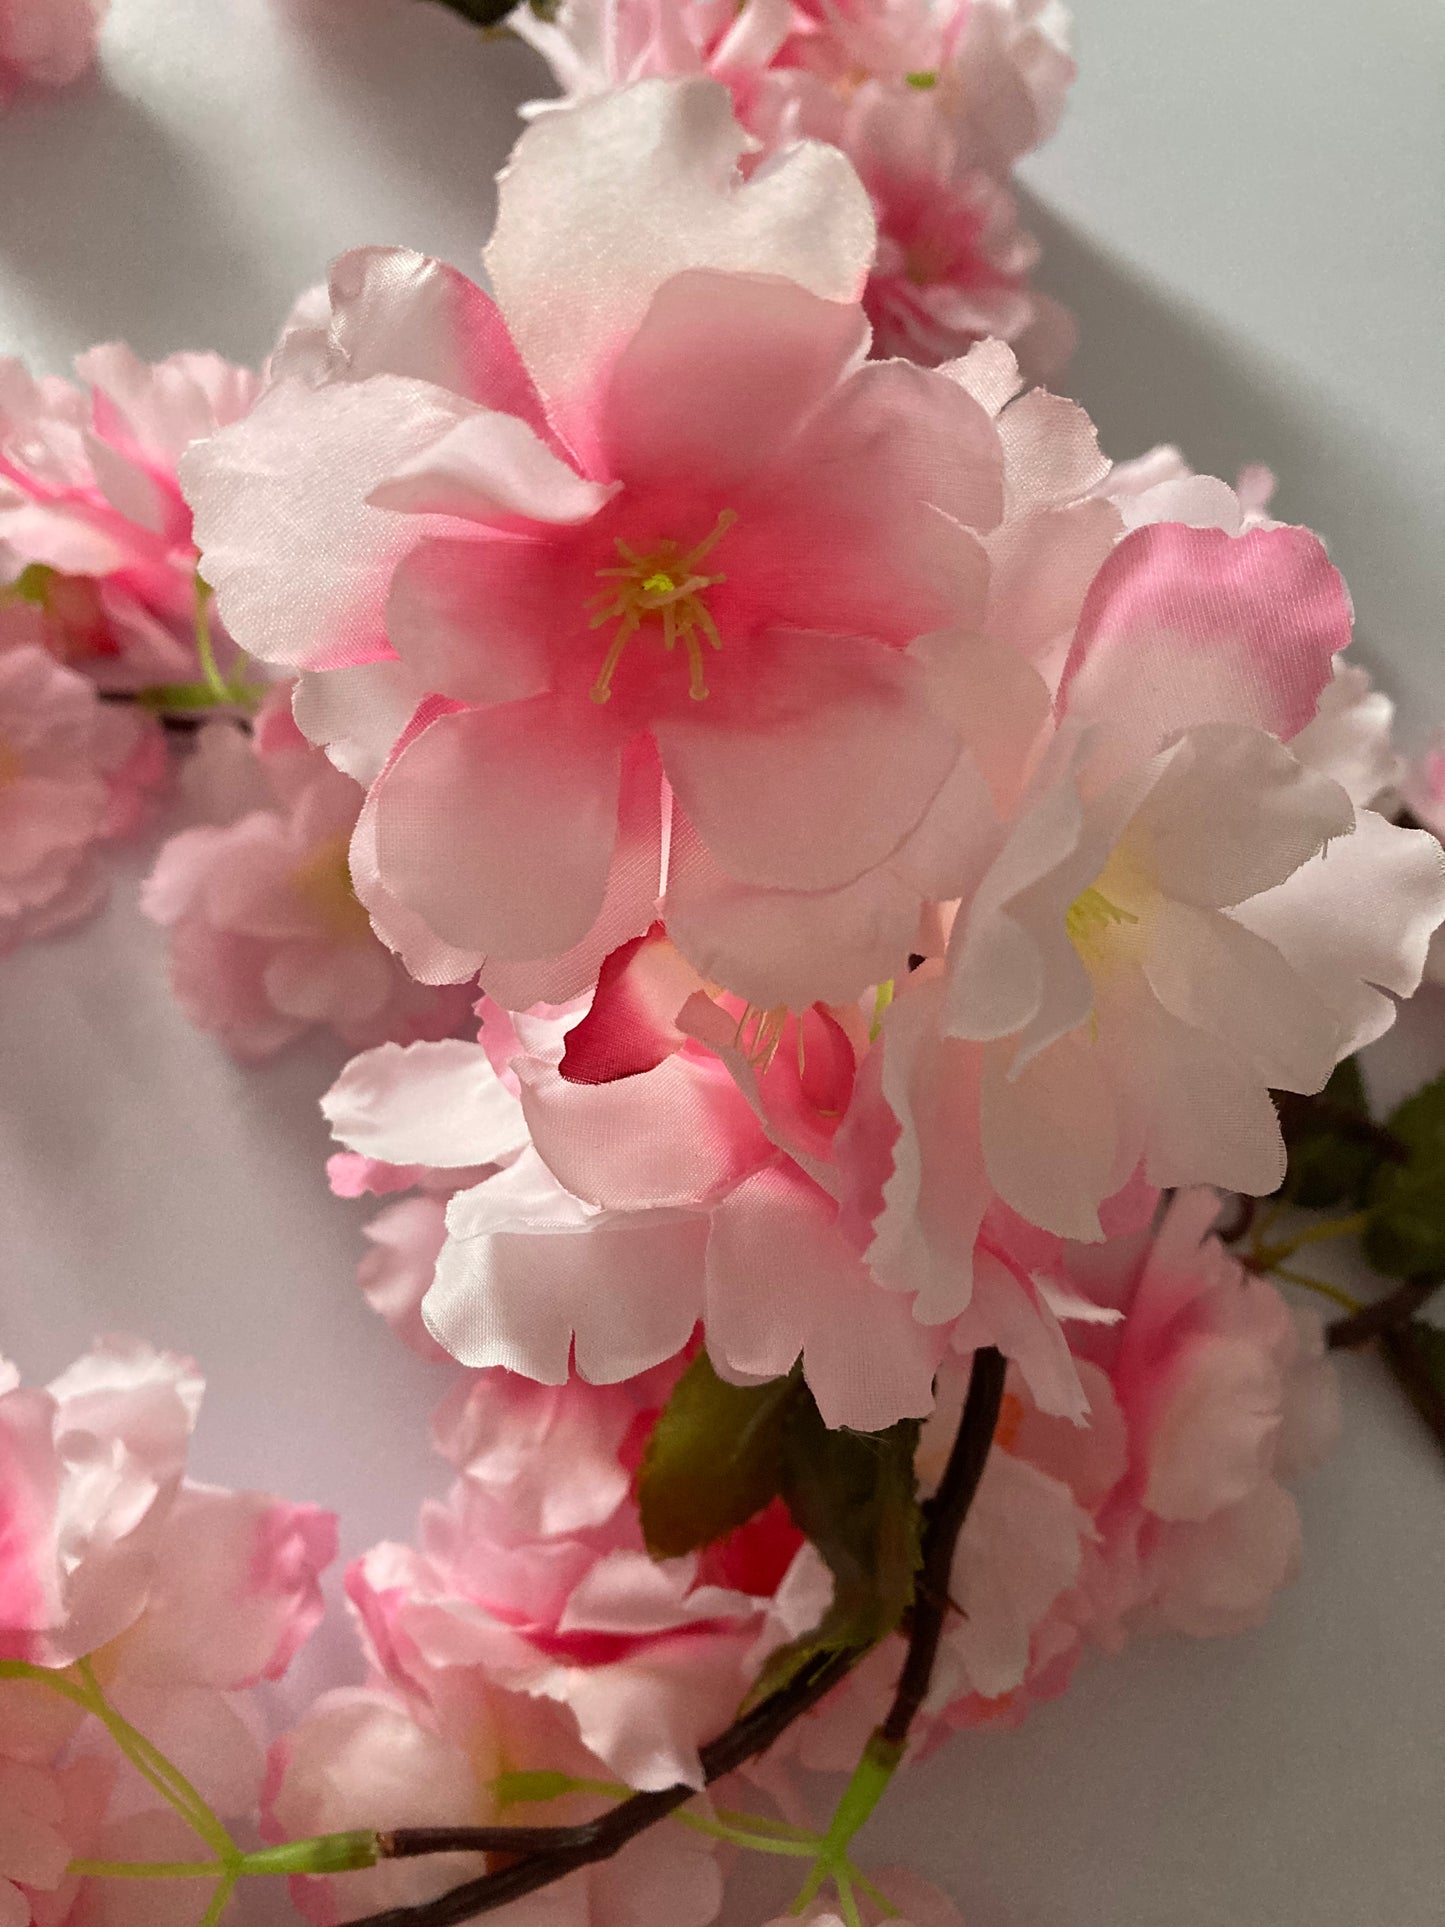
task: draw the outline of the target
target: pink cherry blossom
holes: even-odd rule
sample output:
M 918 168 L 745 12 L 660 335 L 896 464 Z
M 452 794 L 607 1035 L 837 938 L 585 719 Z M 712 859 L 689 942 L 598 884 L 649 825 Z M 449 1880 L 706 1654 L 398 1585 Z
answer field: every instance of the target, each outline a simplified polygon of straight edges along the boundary
M 1091 584 L 1059 677 L 1055 731 L 998 857 L 953 920 L 945 969 L 943 1034 L 977 1045 L 983 1159 L 994 1189 L 1028 1220 L 1067 1237 L 1099 1237 L 1098 1206 L 1144 1161 L 1150 1182 L 1164 1186 L 1204 1180 L 1247 1191 L 1272 1191 L 1283 1173 L 1283 1154 L 1269 1089 L 1318 1090 L 1335 1062 L 1388 1028 L 1397 996 L 1417 985 L 1429 935 L 1445 909 L 1438 856 L 1423 839 L 1352 805 L 1349 793 L 1285 746 L 1312 721 L 1349 634 L 1349 605 L 1317 542 L 1304 531 L 1274 527 L 1227 531 L 1168 523 L 1138 527 L 1112 551 Z M 1365 919 L 1355 909 L 1367 874 L 1379 908 Z
M 18 87 L 28 84 L 51 88 L 67 86 L 79 78 L 93 62 L 98 34 L 108 6 L 108 0 L 0 0 L 0 105 L 4 104 Z
M 1056 0 L 956 0 L 938 7 L 921 0 L 795 0 L 752 0 L 739 11 L 716 0 L 661 5 L 658 0 L 569 0 L 549 22 L 520 7 L 511 24 L 546 56 L 568 102 L 585 100 L 651 76 L 707 74 L 729 86 L 737 116 L 762 146 L 762 163 L 802 135 L 834 144 L 854 163 L 874 203 L 880 237 L 864 303 L 874 328 L 874 351 L 936 365 L 988 334 L 1014 341 L 1033 372 L 1043 375 L 1060 365 L 1072 347 L 1072 327 L 1063 311 L 1028 285 L 1039 249 L 1021 229 L 1005 182 L 1014 163 L 1053 131 L 1074 71 L 1068 52 L 1068 15 Z M 536 102 L 525 112 L 540 113 L 554 103 Z
M 448 1035 L 466 1023 L 472 999 L 465 987 L 432 988 L 414 983 L 376 936 L 351 884 L 346 851 L 364 797 L 358 785 L 305 743 L 284 712 L 261 717 L 252 764 L 258 789 L 270 804 L 222 825 L 184 829 L 163 846 L 141 893 L 146 913 L 169 929 L 172 984 L 192 1023 L 219 1036 L 236 1056 L 250 1060 L 268 1055 L 323 1023 L 354 1045 Z M 231 798 L 237 773 L 208 742 L 211 784 Z M 243 733 L 221 722 L 204 733 L 240 746 Z
M 700 1320 L 715 1366 L 741 1381 L 784 1375 L 798 1358 L 827 1422 L 871 1430 L 932 1408 L 934 1373 L 942 1352 L 996 1342 L 1020 1363 L 1048 1409 L 1082 1414 L 1083 1400 L 1058 1318 L 1101 1313 L 1039 1282 L 1051 1254 L 1012 1257 L 1006 1227 L 985 1224 L 987 1180 L 970 1219 L 964 1144 L 954 1133 L 928 1140 L 929 1185 L 962 1203 L 924 1226 L 918 1252 L 886 1264 L 871 1225 L 885 1207 L 912 1222 L 919 1196 L 887 1178 L 902 1162 L 889 1092 L 868 1074 L 868 1031 L 861 1011 L 815 1006 L 800 1017 L 750 1011 L 737 998 L 713 1000 L 659 927 L 610 956 L 585 1015 L 511 1022 L 484 1003 L 482 1042 L 387 1047 L 356 1058 L 322 1103 L 336 1134 L 353 1152 L 344 1177 L 383 1189 L 427 1166 L 432 1191 L 451 1172 L 450 1200 L 415 1199 L 407 1222 L 383 1227 L 402 1247 L 382 1273 L 397 1323 L 411 1331 L 418 1302 L 428 1330 L 466 1364 L 504 1367 L 554 1385 L 573 1367 L 594 1383 L 615 1384 L 676 1354 Z M 509 1039 L 508 1082 L 496 1069 L 494 1034 Z M 878 1258 L 860 1256 L 872 1237 Z
M 88 1658 L 112 1706 L 182 1768 L 221 1814 L 244 1818 L 256 1807 L 263 1766 L 255 1715 L 242 1696 L 261 1679 L 279 1679 L 322 1615 L 319 1574 L 336 1553 L 336 1521 L 314 1507 L 192 1484 L 182 1475 L 202 1384 L 189 1362 L 113 1339 L 78 1361 L 45 1390 L 23 1390 L 12 1367 L 0 1370 L 0 1656 L 51 1669 Z M 72 1858 L 197 1858 L 195 1835 L 131 1770 L 97 1720 L 38 1681 L 13 1678 L 0 1685 L 0 1920 L 24 1927 L 129 1927 L 172 1918 L 171 1906 L 195 1902 L 193 1889 L 141 1904 L 133 1887 L 66 1877 Z
M 725 879 L 756 889 L 834 890 L 889 855 L 919 822 L 959 758 L 956 737 L 937 720 L 912 639 L 969 608 L 983 573 L 977 530 L 998 519 L 1000 454 L 992 426 L 960 385 L 899 363 L 859 366 L 867 331 L 857 303 L 872 237 L 865 197 L 840 156 L 805 143 L 742 185 L 728 178 L 743 139 L 711 84 L 649 82 L 530 128 L 504 178 L 499 226 L 486 256 L 501 308 L 438 265 L 380 251 L 341 262 L 333 279 L 330 368 L 280 376 L 255 413 L 187 459 L 209 571 L 232 632 L 266 658 L 308 668 L 296 710 L 306 729 L 373 782 L 351 851 L 358 889 L 380 929 L 426 981 L 471 974 L 511 1005 L 562 1001 L 590 983 L 604 954 L 651 922 L 667 844 L 687 827 Z M 554 268 L 584 234 L 600 262 L 596 303 L 559 328 Z M 303 565 L 311 583 L 304 620 L 294 586 Z
M 701 1778 L 696 1747 L 729 1723 L 768 1650 L 812 1625 L 831 1595 L 827 1572 L 789 1524 L 779 1545 L 767 1520 L 702 1555 L 657 1564 L 644 1552 L 631 1486 L 641 1443 L 678 1370 L 673 1360 L 663 1371 L 618 1387 L 593 1388 L 574 1378 L 550 1390 L 497 1370 L 479 1374 L 450 1398 L 437 1420 L 438 1441 L 461 1473 L 449 1499 L 424 1511 L 420 1549 L 384 1544 L 353 1566 L 347 1585 L 371 1667 L 366 1689 L 327 1696 L 275 1749 L 266 1807 L 273 1837 L 348 1826 L 485 1822 L 506 1808 L 507 1819 L 552 1823 L 583 1817 L 605 1804 L 586 1794 L 541 1803 L 509 1795 L 500 1777 L 537 1771 L 654 1789 Z M 571 1877 L 553 1902 L 579 1923 L 622 1927 L 646 1883 L 665 1879 L 677 1919 L 703 1925 L 717 1910 L 721 1886 L 709 1844 L 672 1824 L 654 1830 L 612 1862 Z M 458 1862 L 388 1869 L 339 1883 L 299 1882 L 298 1904 L 314 1922 L 336 1922 L 361 1907 L 421 1899 L 480 1869 Z
M 98 845 L 131 831 L 144 814 L 148 795 L 164 774 L 164 750 L 158 726 L 145 716 L 102 702 L 90 684 L 36 646 L 0 647 L 0 949 L 58 930 L 90 913 L 105 897 L 106 884 L 95 859 Z
M 257 393 L 258 377 L 211 354 L 179 353 L 151 366 L 118 342 L 92 348 L 75 363 L 83 389 L 57 377 L 31 378 L 17 360 L 0 360 L 0 586 L 0 639 L 35 641 L 109 690 L 194 680 L 197 674 L 194 629 L 197 587 L 191 519 L 176 478 L 177 463 L 188 445 L 246 414 Z
M 157 1539 L 178 1491 L 202 1385 L 191 1363 L 128 1341 L 111 1340 L 78 1361 L 44 1390 L 22 1388 L 13 1367 L 3 1367 L 0 1422 L 0 1496 L 4 1509 L 4 1562 L 0 1572 L 0 1656 L 46 1665 L 64 1665 L 122 1633 L 143 1609 L 156 1568 Z

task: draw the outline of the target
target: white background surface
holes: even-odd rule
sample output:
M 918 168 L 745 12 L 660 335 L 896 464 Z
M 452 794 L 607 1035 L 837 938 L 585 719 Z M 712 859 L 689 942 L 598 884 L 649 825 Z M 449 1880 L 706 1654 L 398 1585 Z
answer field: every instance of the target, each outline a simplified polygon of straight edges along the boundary
M 1082 75 L 1063 134 L 1028 170 L 1049 285 L 1079 314 L 1083 345 L 1065 386 L 1089 406 L 1116 456 L 1168 437 L 1219 473 L 1262 458 L 1281 472 L 1281 512 L 1321 528 L 1356 592 L 1363 653 L 1400 696 L 1413 739 L 1445 712 L 1440 612 L 1445 603 L 1445 384 L 1439 342 L 1445 263 L 1445 13 L 1436 0 L 1079 1 Z M 1149 1644 L 1085 1666 L 1072 1692 L 1015 1733 L 970 1735 L 913 1775 L 873 1826 L 869 1857 L 911 1859 L 957 1893 L 971 1927 L 1441 1927 L 1445 1900 L 1445 1478 L 1422 1429 L 1368 1362 L 1347 1369 L 1345 1440 L 1305 1493 L 1307 1568 L 1263 1632 L 1229 1642 Z M 442 1483 L 424 1421 L 447 1375 L 399 1350 L 352 1285 L 363 1209 L 331 1200 L 321 1178 L 327 1140 L 314 1103 L 344 1053 L 305 1046 L 263 1069 L 240 1070 L 187 1026 L 168 996 L 160 940 L 133 905 L 155 838 L 129 856 L 108 915 L 72 937 L 0 959 L 0 1345 L 36 1378 L 58 1369 L 96 1330 L 126 1327 L 201 1357 L 211 1384 L 193 1462 L 199 1477 L 266 1486 L 340 1509 L 347 1553 L 410 1531 L 417 1499 Z M 0 119 L 0 346 L 54 371 L 92 341 L 119 336 L 150 357 L 187 345 L 256 361 L 292 297 L 345 245 L 404 242 L 472 267 L 491 220 L 491 178 L 514 136 L 513 103 L 535 87 L 531 59 L 414 0 L 114 0 L 101 75 L 64 96 L 23 102 Z M 1422 1072 L 1445 1029 L 1441 1006 L 1394 1048 L 1399 1075 Z M 337 1632 L 301 1663 L 298 1689 L 342 1676 L 348 1642 Z M 762 1902 L 744 1899 L 736 1921 L 756 1927 Z

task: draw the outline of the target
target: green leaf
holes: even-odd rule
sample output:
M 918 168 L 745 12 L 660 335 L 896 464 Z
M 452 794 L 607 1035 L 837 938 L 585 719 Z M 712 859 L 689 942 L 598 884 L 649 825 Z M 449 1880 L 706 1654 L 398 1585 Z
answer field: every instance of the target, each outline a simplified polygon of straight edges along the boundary
M 1370 1121 L 1368 1102 L 1356 1059 L 1347 1058 L 1338 1066 L 1318 1098 L 1286 1099 L 1281 1104 L 1281 1121 L 1288 1151 L 1288 1172 L 1280 1195 L 1304 1209 L 1327 1209 L 1347 1201 L 1362 1201 L 1383 1158 L 1379 1147 L 1349 1130 L 1349 1120 Z
M 654 1558 L 676 1557 L 721 1539 L 765 1508 L 781 1489 L 784 1436 L 789 1409 L 803 1394 L 799 1372 L 752 1388 L 729 1385 L 718 1377 L 704 1352 L 683 1373 L 649 1437 L 640 1474 L 639 1495 L 642 1524 L 647 1546 Z
M 1363 1242 L 1368 1261 L 1388 1277 L 1417 1278 L 1445 1272 L 1445 1075 L 1429 1083 L 1399 1107 L 1388 1120 L 1386 1128 L 1404 1144 L 1409 1154 L 1406 1164 L 1382 1162 L 1374 1175 L 1368 1198 L 1373 1217 Z
M 810 1660 L 832 1652 L 870 1648 L 896 1628 L 911 1605 L 921 1554 L 922 1518 L 913 1466 L 921 1425 L 907 1419 L 882 1432 L 869 1434 L 827 1427 L 806 1390 L 789 1409 L 784 1443 L 782 1492 L 795 1523 L 813 1543 L 835 1576 L 834 1600 L 818 1627 L 773 1655 L 751 1697 L 756 1700 L 786 1684 Z

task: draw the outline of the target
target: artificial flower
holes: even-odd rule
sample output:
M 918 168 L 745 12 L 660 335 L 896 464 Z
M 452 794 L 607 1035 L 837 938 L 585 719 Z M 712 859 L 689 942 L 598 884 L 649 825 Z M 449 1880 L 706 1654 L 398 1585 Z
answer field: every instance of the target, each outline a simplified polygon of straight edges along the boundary
M 11 1366 L 0 1369 L 0 1657 L 58 1672 L 83 1659 L 106 1704 L 184 1771 L 218 1813 L 243 1819 L 255 1811 L 265 1761 L 247 1691 L 264 1679 L 279 1679 L 322 1615 L 319 1574 L 336 1554 L 336 1520 L 314 1507 L 185 1481 L 186 1453 L 203 1386 L 192 1364 L 129 1341 L 110 1339 L 41 1390 L 25 1390 Z M 196 1917 L 196 1887 L 183 1883 L 158 1896 L 135 1882 L 79 1879 L 66 1873 L 72 1859 L 197 1859 L 197 1837 L 136 1771 L 101 1719 L 32 1677 L 0 1680 L 0 1920 L 8 1927 L 135 1927 Z
M 83 388 L 57 377 L 32 378 L 16 359 L 0 360 L 0 640 L 36 641 L 108 690 L 191 682 L 199 674 L 195 640 L 199 589 L 190 515 L 176 479 L 177 462 L 189 444 L 244 416 L 256 396 L 258 377 L 211 354 L 177 353 L 156 364 L 144 364 L 122 343 L 93 347 L 75 362 Z M 229 643 L 217 636 L 218 655 L 229 659 Z
M 320 1024 L 356 1047 L 392 1037 L 404 1041 L 448 1035 L 466 1023 L 472 999 L 465 986 L 434 988 L 415 983 L 377 938 L 352 886 L 346 851 L 364 796 L 356 782 L 336 770 L 295 731 L 287 711 L 273 709 L 260 720 L 252 752 L 241 730 L 223 722 L 211 724 L 203 736 L 224 738 L 248 759 L 267 807 L 248 810 L 229 821 L 183 829 L 164 844 L 141 893 L 144 911 L 168 930 L 172 984 L 191 1022 L 219 1036 L 236 1056 L 247 1060 L 268 1056 Z M 212 788 L 223 795 L 228 812 L 242 799 L 231 755 L 207 743 Z
M 79 78 L 93 62 L 97 38 L 108 7 L 108 0 L 0 0 L 0 106 L 20 87 L 27 84 L 51 88 L 67 86 Z
M 651 922 L 668 841 L 693 836 L 724 879 L 749 888 L 832 892 L 888 857 L 917 827 L 960 758 L 910 644 L 938 624 L 966 619 L 984 577 L 978 538 L 1001 509 L 999 446 L 985 414 L 958 383 L 899 363 L 860 366 L 868 332 L 857 302 L 873 238 L 865 196 L 841 156 L 805 143 L 741 185 L 731 175 L 742 140 L 719 87 L 653 81 L 532 126 L 508 168 L 487 261 L 501 308 L 438 264 L 383 251 L 347 258 L 333 275 L 330 363 L 319 381 L 314 342 L 295 376 L 282 347 L 275 383 L 250 418 L 193 451 L 186 464 L 208 571 L 233 634 L 267 659 L 307 669 L 296 705 L 302 726 L 372 785 L 352 846 L 353 875 L 380 932 L 428 982 L 471 975 L 513 1008 L 572 996 L 594 978 L 602 956 Z M 593 298 L 563 325 L 554 275 L 585 236 Z
M 62 928 L 90 913 L 105 897 L 106 884 L 95 858 L 98 845 L 130 832 L 143 817 L 149 795 L 164 775 L 164 750 L 158 726 L 148 717 L 102 702 L 87 680 L 57 663 L 45 649 L 23 644 L 0 651 L 0 950 Z

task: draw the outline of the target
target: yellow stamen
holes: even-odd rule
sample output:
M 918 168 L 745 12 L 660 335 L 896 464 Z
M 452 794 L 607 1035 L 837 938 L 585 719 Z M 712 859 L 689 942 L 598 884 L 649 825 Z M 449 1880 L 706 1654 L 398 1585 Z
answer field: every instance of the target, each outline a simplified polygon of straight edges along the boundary
M 614 674 L 630 639 L 649 617 L 660 616 L 663 647 L 670 654 L 680 640 L 688 658 L 690 699 L 698 702 L 707 698 L 702 639 L 719 651 L 723 641 L 702 599 L 704 591 L 727 580 L 723 573 L 699 573 L 699 565 L 738 519 L 735 512 L 727 508 L 720 513 L 711 532 L 688 552 L 680 553 L 676 540 L 666 539 L 644 556 L 619 538 L 614 543 L 622 565 L 598 569 L 597 577 L 610 585 L 589 601 L 595 611 L 588 626 L 595 629 L 615 621 L 618 626 L 590 694 L 594 704 L 610 701 Z
M 1111 901 L 1093 885 L 1080 893 L 1066 913 L 1066 931 L 1070 942 L 1078 953 L 1087 958 L 1087 953 L 1098 949 L 1101 940 L 1112 926 L 1138 924 L 1138 916 Z
M 324 840 L 291 874 L 291 885 L 332 936 L 339 941 L 355 941 L 369 935 L 371 928 L 369 915 L 354 893 L 349 867 L 347 837 L 340 835 Z

